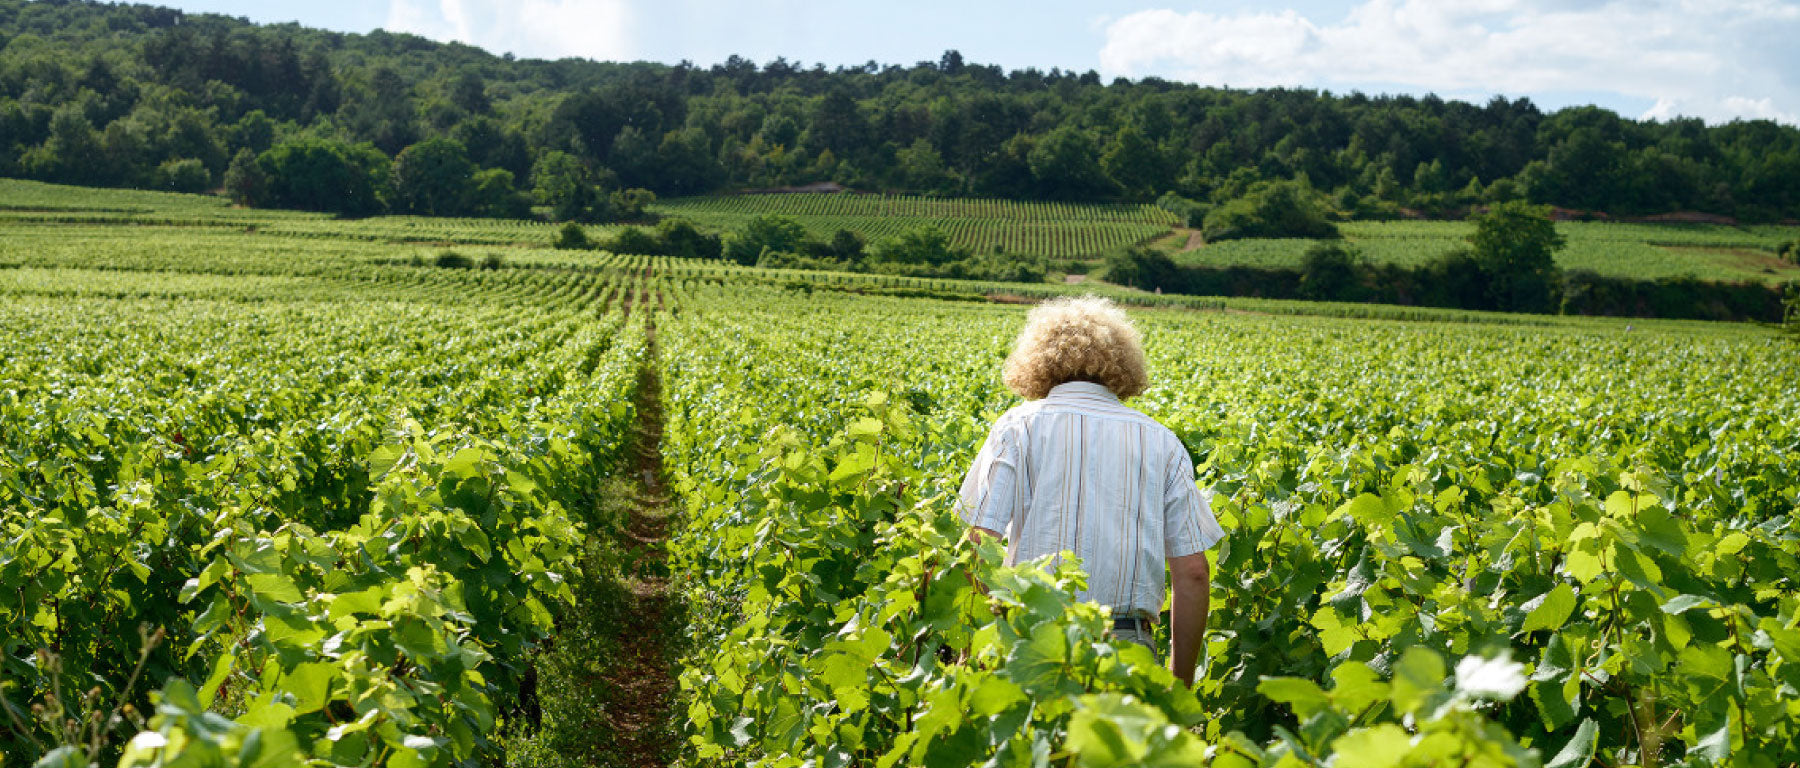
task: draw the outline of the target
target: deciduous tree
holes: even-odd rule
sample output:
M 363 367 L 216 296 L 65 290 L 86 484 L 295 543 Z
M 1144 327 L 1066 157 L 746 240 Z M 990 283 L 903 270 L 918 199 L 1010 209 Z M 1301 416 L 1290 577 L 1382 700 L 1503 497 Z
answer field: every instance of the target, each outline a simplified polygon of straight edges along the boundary
M 1488 280 L 1490 296 L 1498 308 L 1519 311 L 1546 311 L 1552 306 L 1557 272 L 1553 253 L 1565 245 L 1565 240 L 1556 230 L 1547 207 L 1516 201 L 1498 204 L 1476 219 L 1476 231 L 1468 237 L 1475 261 Z
M 420 215 L 445 216 L 467 215 L 474 206 L 476 194 L 475 166 L 468 160 L 466 151 L 460 143 L 448 138 L 432 138 L 406 148 L 395 160 L 393 167 L 393 183 L 397 210 Z M 497 180 L 489 179 L 490 186 Z
M 351 215 L 367 215 L 380 212 L 382 205 L 378 190 L 386 182 L 389 162 L 385 155 L 371 145 L 348 145 L 335 141 L 313 138 L 302 138 L 280 144 L 259 156 L 258 164 L 268 180 L 267 197 L 271 206 L 335 212 Z

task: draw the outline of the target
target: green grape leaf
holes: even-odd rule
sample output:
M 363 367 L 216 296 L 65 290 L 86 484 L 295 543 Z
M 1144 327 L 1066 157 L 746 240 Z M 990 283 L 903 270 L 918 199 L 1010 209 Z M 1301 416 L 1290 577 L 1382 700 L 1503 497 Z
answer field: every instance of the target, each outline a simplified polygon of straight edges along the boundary
M 1604 572 L 1604 565 L 1598 553 L 1585 543 L 1574 547 L 1568 552 L 1563 566 L 1566 573 L 1583 585 L 1591 583 Z
M 237 722 L 254 728 L 277 729 L 286 728 L 296 716 L 295 708 L 278 699 L 279 691 L 270 691 L 257 696 L 247 707 L 245 713 L 237 718 Z
M 338 594 L 329 600 L 329 614 L 333 620 L 342 620 L 359 613 L 379 616 L 382 603 L 392 589 L 386 585 L 367 588 L 361 591 Z
M 200 703 L 205 707 L 211 707 L 220 686 L 231 671 L 236 660 L 236 655 L 228 652 L 220 654 L 215 660 L 210 674 L 197 693 Z
M 1524 604 L 1521 608 L 1529 611 L 1519 631 L 1525 633 L 1541 630 L 1558 630 L 1565 624 L 1575 609 L 1577 601 L 1574 591 L 1567 583 L 1559 584 L 1548 592 Z
M 1330 706 L 1330 698 L 1313 681 L 1301 678 L 1289 677 L 1263 677 L 1258 684 L 1257 691 L 1271 700 L 1290 705 L 1298 717 L 1303 720 L 1320 710 Z
M 281 603 L 297 603 L 304 600 L 304 596 L 292 579 L 281 573 L 261 573 L 246 576 L 245 580 L 258 598 Z
M 1584 719 L 1574 735 L 1556 754 L 1544 768 L 1584 768 L 1592 763 L 1598 747 L 1597 737 L 1599 728 L 1593 719 Z
M 1399 725 L 1391 723 L 1382 723 L 1374 726 L 1353 731 L 1335 739 L 1331 745 L 1334 753 L 1331 764 L 1334 768 L 1389 768 L 1400 764 L 1412 747 L 1412 737 Z
M 1069 722 L 1066 747 L 1079 756 L 1079 765 L 1097 768 L 1109 768 L 1135 765 L 1145 756 L 1142 745 L 1128 742 L 1119 723 L 1105 716 L 1083 710 L 1076 712 Z
M 1333 685 L 1330 695 L 1334 703 L 1341 709 L 1348 712 L 1360 712 L 1375 702 L 1388 699 L 1391 690 L 1389 685 L 1380 679 L 1379 675 L 1364 662 L 1349 661 L 1338 665 L 1332 672 Z
M 1654 595 L 1661 596 L 1665 591 L 1662 586 L 1663 576 L 1661 569 L 1649 556 L 1621 543 L 1615 546 L 1613 550 L 1619 573 L 1624 576 L 1628 581 Z
M 295 698 L 295 713 L 302 714 L 322 709 L 328 701 L 331 684 L 338 674 L 338 669 L 331 664 L 318 662 L 300 664 L 282 676 L 280 685 L 286 690 L 294 694 Z
M 1731 756 L 1732 738 L 1732 718 L 1729 710 L 1719 706 L 1720 711 L 1713 713 L 1696 713 L 1694 728 L 1698 737 L 1689 753 L 1710 760 L 1721 762 L 1729 760 Z
M 406 452 L 402 446 L 390 444 L 381 446 L 369 453 L 366 462 L 368 474 L 371 480 L 379 481 L 396 465 Z
M 1685 554 L 1687 547 L 1687 538 L 1678 521 L 1661 505 L 1651 504 L 1640 508 L 1636 521 L 1640 541 L 1670 556 L 1681 557 Z
M 1337 508 L 1333 514 L 1337 516 L 1347 516 L 1361 524 L 1366 525 L 1378 522 L 1386 522 L 1389 517 L 1387 507 L 1379 496 L 1371 493 L 1363 493 Z
M 1532 683 L 1528 690 L 1528 695 L 1536 706 L 1539 716 L 1547 730 L 1553 732 L 1573 721 L 1577 715 L 1576 709 L 1577 701 L 1568 695 L 1569 681 L 1579 679 L 1571 677 L 1567 680 L 1543 680 Z
M 1011 681 L 996 676 L 984 676 L 969 694 L 969 703 L 970 711 L 978 715 L 987 717 L 999 714 L 1015 704 L 1026 700 L 1026 695 L 1023 689 Z
M 1443 684 L 1447 675 L 1442 657 L 1435 652 L 1419 646 L 1414 646 L 1407 649 L 1395 667 L 1392 682 L 1392 701 L 1398 711 L 1410 713 L 1417 712 L 1431 699 L 1443 693 Z
M 1665 613 L 1674 614 L 1679 614 L 1695 608 L 1708 607 L 1718 607 L 1716 601 L 1707 597 L 1689 594 L 1681 594 L 1663 603 L 1661 608 Z
M 1329 605 L 1323 605 L 1315 612 L 1310 622 L 1312 626 L 1320 630 L 1318 638 L 1328 656 L 1335 656 L 1347 649 L 1363 636 L 1356 623 L 1345 623 L 1337 613 L 1337 609 Z
M 1697 676 L 1725 682 L 1731 678 L 1733 665 L 1731 653 L 1725 649 L 1711 644 L 1693 644 L 1683 649 L 1679 655 L 1678 662 L 1681 671 L 1688 676 Z

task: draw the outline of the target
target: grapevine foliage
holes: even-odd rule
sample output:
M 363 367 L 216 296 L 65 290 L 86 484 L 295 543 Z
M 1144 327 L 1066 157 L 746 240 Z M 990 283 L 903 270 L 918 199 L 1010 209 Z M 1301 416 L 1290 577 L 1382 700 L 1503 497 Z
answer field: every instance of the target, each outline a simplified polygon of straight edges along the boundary
M 9 764 L 455 765 L 506 760 L 505 731 L 522 726 L 529 653 L 553 633 L 580 542 L 619 524 L 596 516 L 592 493 L 620 464 L 649 317 L 657 321 L 667 475 L 684 508 L 669 565 L 691 614 L 679 699 L 689 762 L 706 765 L 1548 765 L 1790 766 L 1800 751 L 1800 407 L 1800 359 L 1764 328 L 1560 319 L 1268 303 L 1184 305 L 1456 321 L 1399 323 L 1236 313 L 1141 312 L 1156 384 L 1133 404 L 1171 426 L 1191 450 L 1228 535 L 1218 548 L 1211 631 L 1194 691 L 1182 691 L 1143 649 L 1111 640 L 1099 607 L 1072 600 L 1080 565 L 1004 567 L 994 546 L 970 544 L 950 511 L 954 489 L 989 423 L 1013 401 L 994 378 L 1022 314 L 1014 307 L 853 294 L 942 289 L 940 283 L 518 249 L 499 270 L 423 267 L 402 220 L 361 223 L 268 216 L 216 209 L 17 211 L 0 251 L 7 356 L 0 375 L 0 746 Z M 475 242 L 494 232 L 439 221 L 417 231 Z M 71 739 L 61 717 L 100 724 Z

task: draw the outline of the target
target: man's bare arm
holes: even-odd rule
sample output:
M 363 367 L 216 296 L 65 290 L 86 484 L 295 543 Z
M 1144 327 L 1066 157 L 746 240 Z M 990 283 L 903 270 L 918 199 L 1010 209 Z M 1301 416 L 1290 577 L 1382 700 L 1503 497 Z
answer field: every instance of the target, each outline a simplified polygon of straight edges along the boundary
M 1171 635 L 1172 645 L 1170 663 L 1173 674 L 1186 685 L 1192 687 L 1195 668 L 1204 639 L 1210 606 L 1210 567 L 1204 552 L 1169 559 L 1173 585 L 1171 620 Z

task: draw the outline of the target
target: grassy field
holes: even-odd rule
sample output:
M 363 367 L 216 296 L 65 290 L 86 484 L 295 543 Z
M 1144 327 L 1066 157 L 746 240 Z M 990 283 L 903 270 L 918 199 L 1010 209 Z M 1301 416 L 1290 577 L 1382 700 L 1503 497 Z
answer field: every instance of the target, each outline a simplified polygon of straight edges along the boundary
M 1588 269 L 1604 275 L 1649 279 L 1683 275 L 1718 281 L 1762 281 L 1774 283 L 1800 278 L 1800 266 L 1782 261 L 1775 253 L 1781 243 L 1800 239 L 1800 227 L 1559 222 L 1556 226 L 1569 243 L 1555 258 L 1564 269 Z M 1374 263 L 1416 266 L 1450 250 L 1466 246 L 1465 236 L 1473 231 L 1472 223 L 1408 221 L 1404 222 L 1351 222 L 1339 225 L 1346 241 Z M 1176 254 L 1183 264 L 1219 266 L 1294 267 L 1314 241 L 1302 239 L 1254 239 L 1219 242 Z

